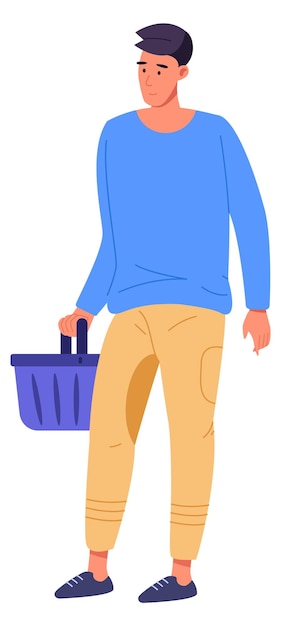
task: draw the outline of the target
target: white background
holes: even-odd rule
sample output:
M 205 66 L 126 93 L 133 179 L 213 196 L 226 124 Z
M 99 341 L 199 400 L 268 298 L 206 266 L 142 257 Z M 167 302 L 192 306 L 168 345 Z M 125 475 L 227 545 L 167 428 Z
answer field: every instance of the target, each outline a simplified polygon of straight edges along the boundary
M 101 2 L 81 0 L 2 0 L 0 17 L 1 161 L 1 418 L 0 422 L 1 468 L 1 623 L 9 626 L 20 621 L 31 626 L 90 623 L 108 624 L 115 623 L 151 624 L 178 619 L 192 625 L 280 624 L 280 329 L 280 285 L 277 278 L 280 265 L 279 222 L 280 200 L 280 44 L 278 3 L 273 0 L 235 0 L 146 1 L 135 3 L 124 0 Z M 252 351 L 252 338 L 242 339 L 242 324 L 246 313 L 240 268 L 235 239 L 231 240 L 231 283 L 234 301 L 233 310 L 227 321 L 225 346 L 216 413 L 216 460 L 210 512 L 200 552 L 192 570 L 199 594 L 192 600 L 164 605 L 141 605 L 136 598 L 150 584 L 170 573 L 169 536 L 169 452 L 168 429 L 160 378 L 156 378 L 140 432 L 128 505 L 116 546 L 109 559 L 109 569 L 116 591 L 104 597 L 59 601 L 53 596 L 56 587 L 87 568 L 88 553 L 84 538 L 84 507 L 88 441 L 88 432 L 38 432 L 27 429 L 20 420 L 14 370 L 9 364 L 11 353 L 50 353 L 59 351 L 58 318 L 72 311 L 97 252 L 101 235 L 96 189 L 95 162 L 98 137 L 106 119 L 143 106 L 137 80 L 137 29 L 156 22 L 173 22 L 189 31 L 195 45 L 188 78 L 179 85 L 180 105 L 226 116 L 240 137 L 251 162 L 265 204 L 270 232 L 272 268 L 271 345 L 257 357 Z M 98 352 L 111 317 L 105 308 L 94 322 L 89 335 L 89 351 Z

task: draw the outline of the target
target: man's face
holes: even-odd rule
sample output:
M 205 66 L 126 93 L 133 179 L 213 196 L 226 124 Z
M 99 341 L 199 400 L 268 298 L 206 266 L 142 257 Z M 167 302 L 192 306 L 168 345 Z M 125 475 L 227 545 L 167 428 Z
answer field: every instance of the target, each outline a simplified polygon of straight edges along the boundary
M 186 65 L 180 66 L 175 58 L 168 55 L 159 55 L 148 53 L 143 50 L 139 63 L 139 82 L 143 98 L 146 103 L 152 106 L 160 107 L 169 102 L 177 93 L 177 82 L 188 75 L 188 69 Z

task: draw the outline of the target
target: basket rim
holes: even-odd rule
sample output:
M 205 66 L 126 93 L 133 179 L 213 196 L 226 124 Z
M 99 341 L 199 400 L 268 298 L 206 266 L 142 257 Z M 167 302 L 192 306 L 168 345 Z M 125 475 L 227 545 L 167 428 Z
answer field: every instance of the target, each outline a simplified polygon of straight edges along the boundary
M 47 367 L 54 366 L 95 366 L 98 364 L 99 354 L 11 354 L 11 365 L 16 367 L 20 366 L 25 367 L 43 366 Z

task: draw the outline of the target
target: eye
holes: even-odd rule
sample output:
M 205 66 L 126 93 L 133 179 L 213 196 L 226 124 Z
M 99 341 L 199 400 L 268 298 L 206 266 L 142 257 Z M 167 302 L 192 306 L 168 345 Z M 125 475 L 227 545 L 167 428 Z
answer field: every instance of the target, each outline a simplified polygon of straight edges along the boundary
M 160 75 L 161 73 L 161 71 L 158 71 L 157 74 Z
M 146 71 L 146 69 L 144 67 L 142 71 L 143 71 L 144 74 Z

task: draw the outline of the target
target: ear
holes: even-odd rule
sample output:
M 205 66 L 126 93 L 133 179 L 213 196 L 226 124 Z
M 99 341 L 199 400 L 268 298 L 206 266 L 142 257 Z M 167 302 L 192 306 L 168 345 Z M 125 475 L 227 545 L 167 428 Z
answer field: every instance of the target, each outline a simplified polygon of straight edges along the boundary
M 189 72 L 187 65 L 183 65 L 179 66 L 179 75 L 178 79 L 181 80 L 187 76 Z

